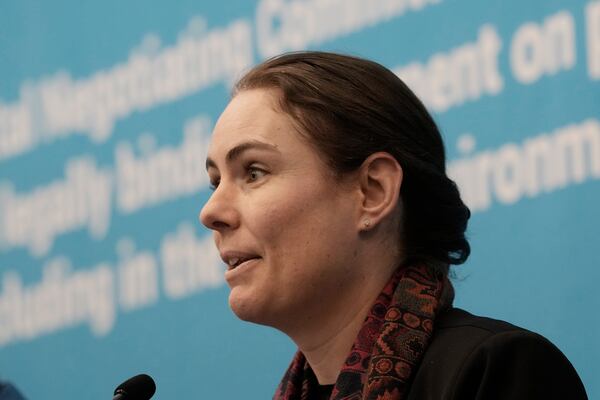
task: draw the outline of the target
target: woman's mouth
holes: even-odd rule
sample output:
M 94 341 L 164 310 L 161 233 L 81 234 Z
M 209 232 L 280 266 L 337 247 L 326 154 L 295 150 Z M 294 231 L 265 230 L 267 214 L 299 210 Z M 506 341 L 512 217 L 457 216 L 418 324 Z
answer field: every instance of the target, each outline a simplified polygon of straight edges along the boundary
M 228 270 L 232 270 L 249 261 L 254 260 L 260 258 L 256 256 L 252 256 L 250 257 L 233 257 L 229 259 L 227 263 L 228 265 Z
M 257 256 L 252 256 L 250 257 L 241 257 L 243 258 L 233 257 L 227 260 L 228 268 L 224 276 L 226 280 L 230 287 L 233 287 L 240 278 L 245 276 L 252 271 L 255 270 L 255 266 L 263 259 Z

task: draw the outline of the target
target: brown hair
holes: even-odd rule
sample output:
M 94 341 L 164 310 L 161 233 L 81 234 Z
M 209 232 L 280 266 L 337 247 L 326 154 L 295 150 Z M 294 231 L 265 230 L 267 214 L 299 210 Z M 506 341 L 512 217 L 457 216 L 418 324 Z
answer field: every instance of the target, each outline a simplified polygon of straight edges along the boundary
M 438 128 L 424 106 L 408 87 L 391 71 L 372 61 L 350 56 L 323 52 L 294 52 L 272 58 L 256 66 L 240 79 L 234 88 L 234 94 L 247 89 L 276 89 L 280 93 L 279 104 L 282 111 L 288 113 L 299 126 L 300 130 L 321 153 L 334 172 L 341 175 L 357 169 L 368 156 L 379 151 L 385 151 L 394 156 L 403 169 L 403 181 L 400 194 L 404 205 L 403 240 L 406 262 L 425 262 L 431 265 L 463 264 L 470 252 L 470 247 L 464 235 L 470 213 L 461 199 L 455 183 L 446 176 L 444 146 Z

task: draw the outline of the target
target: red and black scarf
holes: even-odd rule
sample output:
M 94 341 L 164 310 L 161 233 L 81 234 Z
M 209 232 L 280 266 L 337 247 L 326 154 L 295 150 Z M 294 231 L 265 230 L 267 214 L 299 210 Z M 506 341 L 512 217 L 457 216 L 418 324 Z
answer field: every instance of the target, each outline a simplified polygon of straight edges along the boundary
M 330 398 L 334 400 L 397 400 L 404 399 L 408 392 L 411 380 L 428 345 L 432 334 L 434 319 L 439 310 L 451 304 L 452 300 L 450 284 L 445 274 L 437 273 L 425 266 L 412 266 L 398 269 L 378 297 L 364 323 L 339 374 Z M 277 389 L 274 400 L 310 400 L 318 397 L 318 382 L 303 354 L 298 351 Z

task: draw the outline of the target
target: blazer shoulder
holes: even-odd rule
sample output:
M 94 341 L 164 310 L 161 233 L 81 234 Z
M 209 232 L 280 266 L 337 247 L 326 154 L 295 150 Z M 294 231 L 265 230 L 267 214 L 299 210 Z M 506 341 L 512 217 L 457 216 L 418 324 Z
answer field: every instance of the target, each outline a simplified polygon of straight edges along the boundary
M 434 328 L 434 333 L 416 374 L 411 393 L 417 395 L 408 398 L 421 399 L 516 399 L 559 398 L 586 399 L 585 391 L 579 378 L 571 364 L 555 345 L 542 336 L 506 322 L 488 318 L 475 316 L 463 310 L 453 308 L 441 315 Z
M 511 331 L 530 332 L 522 328 L 514 325 L 505 321 L 474 315 L 464 310 L 457 308 L 451 308 L 439 316 L 435 327 L 437 331 L 443 330 L 460 328 L 463 332 L 462 333 L 472 330 L 473 335 L 479 333 L 484 336 L 491 335 L 502 332 Z

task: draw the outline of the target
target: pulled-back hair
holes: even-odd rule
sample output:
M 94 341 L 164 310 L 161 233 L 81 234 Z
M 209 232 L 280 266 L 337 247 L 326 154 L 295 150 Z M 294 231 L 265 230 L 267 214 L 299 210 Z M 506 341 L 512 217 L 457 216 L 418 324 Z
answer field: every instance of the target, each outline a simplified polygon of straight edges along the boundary
M 406 262 L 424 262 L 432 266 L 464 263 L 469 255 L 470 247 L 464 235 L 470 212 L 461 199 L 455 183 L 447 177 L 445 170 L 445 151 L 439 130 L 425 107 L 409 88 L 391 71 L 372 61 L 350 56 L 323 52 L 294 52 L 272 58 L 256 66 L 238 81 L 234 88 L 234 95 L 241 91 L 252 89 L 275 89 L 279 94 L 279 105 L 282 111 L 290 115 L 301 131 L 318 150 L 336 174 L 341 175 L 357 169 L 370 154 L 381 151 L 392 154 L 404 170 L 400 194 L 403 204 L 402 246 Z

